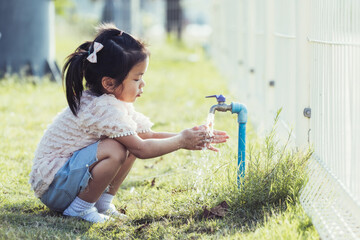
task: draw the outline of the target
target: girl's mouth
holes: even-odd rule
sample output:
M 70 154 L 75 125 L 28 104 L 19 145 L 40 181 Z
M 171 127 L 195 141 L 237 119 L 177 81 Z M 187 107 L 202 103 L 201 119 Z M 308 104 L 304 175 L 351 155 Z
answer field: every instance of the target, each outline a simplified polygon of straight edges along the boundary
M 137 97 L 140 97 L 143 92 L 143 89 L 141 88 L 139 93 L 138 93 Z

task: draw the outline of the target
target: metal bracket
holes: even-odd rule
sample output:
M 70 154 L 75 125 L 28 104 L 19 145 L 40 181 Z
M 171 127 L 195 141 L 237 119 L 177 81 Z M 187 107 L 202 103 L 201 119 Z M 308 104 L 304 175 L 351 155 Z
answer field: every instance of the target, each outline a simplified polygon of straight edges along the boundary
M 311 118 L 311 108 L 304 108 L 304 109 L 303 113 L 305 117 L 310 118 Z

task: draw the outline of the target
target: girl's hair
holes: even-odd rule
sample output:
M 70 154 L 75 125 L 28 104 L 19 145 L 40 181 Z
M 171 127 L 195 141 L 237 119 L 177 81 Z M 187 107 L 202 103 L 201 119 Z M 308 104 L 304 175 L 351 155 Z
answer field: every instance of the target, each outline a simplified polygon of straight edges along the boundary
M 101 95 L 105 92 L 102 83 L 102 77 L 109 77 L 115 79 L 115 87 L 121 85 L 131 69 L 138 63 L 146 59 L 150 54 L 144 43 L 141 42 L 129 34 L 121 31 L 112 24 L 103 24 L 98 27 L 98 33 L 94 41 L 88 41 L 80 45 L 73 53 L 68 56 L 62 72 L 63 76 L 63 83 L 65 87 L 67 101 L 72 113 L 76 116 L 79 109 L 81 96 L 84 89 L 83 79 L 85 76 L 86 87 L 96 94 Z M 103 47 L 97 54 L 97 63 L 92 63 L 86 59 L 94 50 L 94 42 L 102 43 Z

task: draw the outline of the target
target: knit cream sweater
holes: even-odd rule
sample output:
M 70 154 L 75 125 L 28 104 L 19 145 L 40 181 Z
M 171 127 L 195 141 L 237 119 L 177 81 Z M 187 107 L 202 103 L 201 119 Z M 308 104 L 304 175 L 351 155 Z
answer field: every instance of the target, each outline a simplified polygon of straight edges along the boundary
M 66 108 L 56 116 L 52 124 L 48 126 L 36 150 L 29 182 L 37 197 L 41 197 L 43 193 L 47 190 L 57 172 L 65 163 L 74 152 L 98 141 L 105 138 L 112 138 L 136 134 L 149 131 L 153 124 L 149 119 L 142 114 L 135 111 L 132 103 L 128 103 L 117 100 L 112 94 L 105 94 L 97 96 L 88 90 L 83 92 L 80 103 L 80 108 L 77 117 L 73 115 L 69 107 Z

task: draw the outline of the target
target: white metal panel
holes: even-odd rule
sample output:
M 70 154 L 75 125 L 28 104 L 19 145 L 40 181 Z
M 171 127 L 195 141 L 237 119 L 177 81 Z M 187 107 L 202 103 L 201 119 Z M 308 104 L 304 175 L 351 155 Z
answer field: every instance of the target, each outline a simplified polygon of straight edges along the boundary
M 275 106 L 277 109 L 282 108 L 282 112 L 280 116 L 280 120 L 284 127 L 280 133 L 284 136 L 287 135 L 291 128 L 295 127 L 295 121 L 296 95 L 295 91 L 296 65 L 296 25 L 295 2 L 294 0 L 275 0 L 275 14 L 274 12 L 275 20 L 275 61 L 274 59 L 275 65 Z
M 312 17 L 309 13 L 309 0 L 304 0 L 302 1 L 297 1 L 296 4 L 296 64 L 296 89 L 295 93 L 296 103 L 295 111 L 296 123 L 295 133 L 296 135 L 296 145 L 302 149 L 308 146 L 310 139 L 309 140 L 310 130 L 310 124 L 309 115 L 305 116 L 304 111 L 306 107 L 308 112 L 310 106 L 310 96 L 309 92 L 310 88 L 309 70 L 310 52 L 309 53 L 310 48 L 307 37 L 309 33 L 309 26 L 312 22 Z
M 356 113 L 355 106 L 359 107 L 359 101 L 353 91 L 358 84 L 359 72 L 358 68 L 354 63 L 358 62 L 360 57 L 359 52 L 359 47 L 355 41 L 360 41 L 353 36 L 360 34 L 360 33 L 350 32 L 348 16 L 355 14 L 354 10 L 346 2 L 332 1 L 331 8 L 328 5 L 329 2 L 317 1 L 312 7 L 316 16 L 318 16 L 318 24 L 312 24 L 311 31 L 309 38 L 313 54 L 311 67 L 312 71 L 311 80 L 311 104 L 313 109 L 311 121 L 312 125 L 312 141 L 316 153 L 320 158 L 339 179 L 344 184 L 350 188 L 350 182 L 352 182 L 352 169 L 351 165 L 353 154 L 357 151 L 352 150 L 355 146 L 356 139 L 353 136 L 356 125 L 352 119 L 356 119 Z
M 303 192 L 301 199 L 303 206 L 312 219 L 321 237 L 325 239 L 359 239 L 360 235 L 359 172 L 359 159 L 355 149 L 359 148 L 358 140 L 353 135 L 360 135 L 358 124 L 354 122 L 358 115 L 356 108 L 360 109 L 360 102 L 353 90 L 358 86 L 360 74 L 356 63 L 359 63 L 360 56 L 359 21 L 360 10 L 358 1 L 327 0 L 312 1 L 309 7 L 313 19 L 310 25 L 309 39 L 311 52 L 310 73 L 311 86 L 310 102 L 312 107 L 311 126 L 311 139 L 315 152 L 310 165 L 310 180 Z
M 266 55 L 265 53 L 264 74 L 264 87 L 265 91 L 264 95 L 265 99 L 265 109 L 263 113 L 264 116 L 263 121 L 260 125 L 265 129 L 269 129 L 272 127 L 274 115 L 278 108 L 275 102 L 275 58 L 276 54 L 275 49 L 275 40 L 276 38 L 274 33 L 275 23 L 275 7 L 274 0 L 264 0 L 266 15 L 265 21 L 266 23 L 265 32 L 266 30 L 265 45 L 266 45 L 265 49 Z M 259 131 L 263 132 L 263 129 L 259 129 Z
M 265 67 L 266 53 L 265 49 L 266 45 L 265 43 L 266 37 L 266 8 L 265 10 L 266 4 L 264 0 L 255 0 L 254 3 L 255 14 L 254 25 L 254 52 L 252 53 L 254 58 L 254 68 L 249 70 L 254 77 L 253 79 L 254 83 L 254 88 L 250 91 L 252 91 L 252 95 L 256 101 L 256 105 L 253 107 L 258 110 L 254 112 L 254 116 L 256 116 L 256 119 L 263 118 L 265 110 L 265 88 L 264 84 L 265 80 Z

